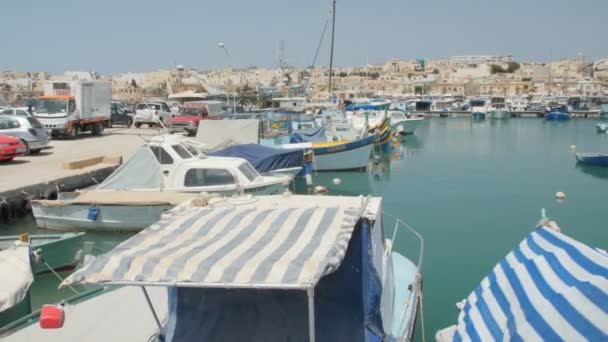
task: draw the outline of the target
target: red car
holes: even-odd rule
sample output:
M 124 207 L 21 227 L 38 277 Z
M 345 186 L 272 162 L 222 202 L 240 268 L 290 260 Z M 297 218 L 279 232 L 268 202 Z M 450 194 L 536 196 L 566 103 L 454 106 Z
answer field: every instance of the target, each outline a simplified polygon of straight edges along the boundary
M 222 119 L 221 116 L 209 111 L 209 103 L 213 104 L 218 101 L 194 101 L 190 102 L 185 102 L 178 112 L 178 114 L 173 116 L 166 121 L 167 128 L 169 129 L 170 133 L 181 132 L 186 132 L 191 136 L 195 136 L 197 132 L 200 120 L 206 120 L 211 119 L 215 120 Z
M 16 157 L 22 157 L 26 151 L 26 147 L 20 139 L 10 136 L 4 135 L 0 135 L 0 161 L 9 161 Z

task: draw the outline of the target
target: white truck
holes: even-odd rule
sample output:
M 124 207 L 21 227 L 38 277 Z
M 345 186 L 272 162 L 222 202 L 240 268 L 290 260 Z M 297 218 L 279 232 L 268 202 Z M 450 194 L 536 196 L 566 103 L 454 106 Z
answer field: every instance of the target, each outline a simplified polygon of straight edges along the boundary
M 38 98 L 35 105 L 35 115 L 52 136 L 63 135 L 73 139 L 81 132 L 90 132 L 94 135 L 101 135 L 105 127 L 111 122 L 111 89 L 109 81 L 70 81 L 66 82 L 50 81 L 43 85 L 44 95 Z

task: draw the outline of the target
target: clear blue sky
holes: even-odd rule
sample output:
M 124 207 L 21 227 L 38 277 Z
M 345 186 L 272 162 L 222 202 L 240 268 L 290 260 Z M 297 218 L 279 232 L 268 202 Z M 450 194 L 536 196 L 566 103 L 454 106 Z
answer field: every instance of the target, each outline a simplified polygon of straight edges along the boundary
M 2 36 L 0 70 L 61 72 L 65 70 L 95 70 L 103 73 L 132 72 L 169 68 L 176 63 L 190 67 L 215 68 L 227 65 L 223 51 L 218 48 L 218 42 L 224 42 L 228 48 L 234 65 L 276 66 L 279 41 L 285 40 L 287 62 L 299 66 L 309 65 L 312 61 L 324 22 L 328 18 L 330 0 L 62 0 L 2 0 L 0 4 Z M 358 65 L 391 59 L 437 58 L 466 54 L 513 54 L 517 60 L 544 60 L 576 56 L 579 51 L 590 59 L 608 57 L 608 0 L 338 0 L 335 56 L 337 65 Z M 317 64 L 328 64 L 329 29 Z

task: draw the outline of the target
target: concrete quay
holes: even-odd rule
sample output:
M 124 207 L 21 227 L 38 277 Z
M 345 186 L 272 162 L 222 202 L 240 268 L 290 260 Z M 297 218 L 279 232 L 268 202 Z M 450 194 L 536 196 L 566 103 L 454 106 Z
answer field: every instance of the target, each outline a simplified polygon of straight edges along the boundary
M 124 161 L 130 158 L 145 139 L 158 134 L 158 129 L 112 128 L 106 130 L 102 136 L 92 136 L 85 134 L 74 140 L 51 140 L 49 149 L 43 150 L 40 154 L 17 158 L 10 162 L 0 163 L 0 221 L 9 219 L 18 214 L 23 214 L 30 198 L 45 198 L 53 195 L 60 191 L 73 191 L 94 185 L 102 181 L 118 167 L 120 158 Z

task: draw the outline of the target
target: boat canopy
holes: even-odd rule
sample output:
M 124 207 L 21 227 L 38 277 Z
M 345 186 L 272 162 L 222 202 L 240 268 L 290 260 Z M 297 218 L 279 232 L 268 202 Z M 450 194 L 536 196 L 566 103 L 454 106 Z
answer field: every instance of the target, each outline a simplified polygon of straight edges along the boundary
M 608 254 L 604 251 L 592 248 L 567 236 L 548 228 L 541 227 L 528 235 L 515 249 L 504 258 L 468 297 L 460 313 L 453 341 L 484 340 L 504 341 L 508 340 L 565 341 L 608 341 L 608 269 Z
M 210 156 L 229 157 L 236 157 L 245 159 L 250 162 L 257 171 L 263 173 L 281 169 L 297 167 L 303 167 L 304 163 L 304 153 L 303 149 L 277 149 L 263 146 L 256 144 L 247 144 L 241 145 L 231 146 L 221 150 L 209 153 Z
M 184 203 L 165 214 L 161 221 L 121 244 L 111 252 L 100 256 L 66 279 L 62 284 L 117 284 L 168 287 L 168 318 L 159 329 L 166 341 L 192 342 L 206 340 L 245 341 L 315 341 L 373 341 L 392 340 L 395 294 L 392 262 L 387 262 L 380 213 L 380 198 L 277 195 L 253 198 L 211 199 L 206 207 L 197 207 L 190 203 Z
M 236 120 L 200 120 L 197 133 L 195 140 L 199 141 L 205 144 L 208 150 L 218 150 L 236 144 L 248 144 L 252 143 L 256 144 L 259 142 L 260 120 L 256 119 L 240 119 Z
M 325 134 L 325 127 L 316 127 L 314 128 L 310 128 L 294 131 L 290 135 L 290 143 L 294 144 L 308 142 L 326 142 L 327 138 Z
M 315 197 L 313 201 L 309 196 L 260 196 L 242 204 L 218 199 L 205 207 L 197 207 L 184 203 L 162 217 L 160 221 L 119 245 L 111 252 L 101 255 L 66 279 L 61 286 L 73 284 L 117 284 L 189 287 L 305 289 L 313 287 L 321 277 L 335 270 L 340 264 L 355 226 L 365 208 L 363 197 Z
M 148 145 L 144 143 L 129 160 L 120 167 L 105 180 L 97 186 L 96 190 L 117 190 L 140 189 L 159 189 L 162 184 L 162 172 L 160 163 Z
M 30 260 L 30 250 L 29 245 L 21 245 L 0 251 L 0 274 L 6 275 L 0 283 L 0 312 L 10 309 L 19 303 L 25 298 L 30 287 L 33 282 L 34 278 L 31 267 Z

